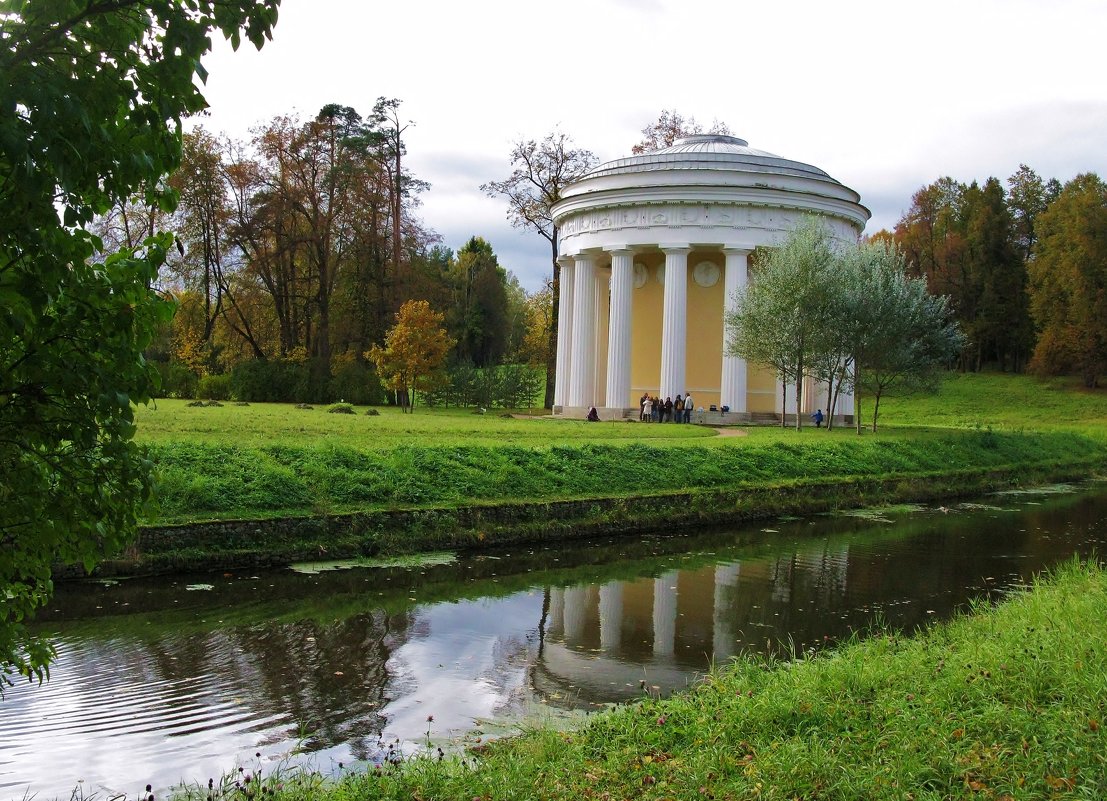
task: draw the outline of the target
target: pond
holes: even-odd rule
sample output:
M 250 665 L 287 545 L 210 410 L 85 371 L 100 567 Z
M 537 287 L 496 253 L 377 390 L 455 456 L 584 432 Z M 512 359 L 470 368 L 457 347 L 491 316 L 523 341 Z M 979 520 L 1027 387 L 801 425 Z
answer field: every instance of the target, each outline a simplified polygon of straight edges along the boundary
M 878 625 L 908 630 L 948 616 L 978 598 L 996 598 L 1071 554 L 1107 553 L 1107 489 L 1098 484 L 992 496 L 978 502 L 763 522 L 751 526 L 464 554 L 444 554 L 359 565 L 318 563 L 288 570 L 63 584 L 37 624 L 54 638 L 59 653 L 48 684 L 11 687 L 0 704 L 0 800 L 117 793 L 136 798 L 146 783 L 163 790 L 182 781 L 203 782 L 241 765 L 268 771 L 288 761 L 331 773 L 360 762 L 375 762 L 426 748 L 449 748 L 509 732 L 526 723 L 574 725 L 584 713 L 651 693 L 665 695 L 696 680 L 709 666 L 743 654 L 817 649 Z

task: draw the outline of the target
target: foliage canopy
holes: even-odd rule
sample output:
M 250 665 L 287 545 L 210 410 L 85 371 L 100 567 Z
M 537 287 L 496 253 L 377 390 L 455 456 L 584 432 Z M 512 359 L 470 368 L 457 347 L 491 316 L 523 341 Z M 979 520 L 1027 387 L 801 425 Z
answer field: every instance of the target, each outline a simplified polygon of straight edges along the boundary
M 0 251 L 0 597 L 0 677 L 45 675 L 50 648 L 28 636 L 23 622 L 50 596 L 53 564 L 81 562 L 90 569 L 98 559 L 119 549 L 133 532 L 137 508 L 151 491 L 150 463 L 133 441 L 132 404 L 148 400 L 154 384 L 143 355 L 158 322 L 166 320 L 172 310 L 151 288 L 173 238 L 162 233 L 102 258 L 103 243 L 89 228 L 95 217 L 140 191 L 150 206 L 171 211 L 177 198 L 161 179 L 180 163 L 182 117 L 203 110 L 205 101 L 194 79 L 207 77 L 199 59 L 211 48 L 210 31 L 218 30 L 237 47 L 243 35 L 260 48 L 276 22 L 279 0 L 196 0 L 23 2 L 12 0 L 0 4 Z

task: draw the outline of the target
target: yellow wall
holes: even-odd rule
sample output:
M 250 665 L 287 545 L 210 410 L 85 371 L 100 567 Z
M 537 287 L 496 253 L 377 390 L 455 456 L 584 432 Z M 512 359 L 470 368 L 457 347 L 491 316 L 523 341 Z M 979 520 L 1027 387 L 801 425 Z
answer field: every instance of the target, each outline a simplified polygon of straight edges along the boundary
M 720 403 L 721 368 L 723 351 L 723 321 L 725 258 L 720 250 L 693 250 L 688 257 L 686 368 L 686 386 L 681 393 L 691 390 L 696 406 L 706 408 Z M 643 287 L 632 290 L 631 392 L 625 401 L 627 409 L 637 407 L 643 391 L 657 396 L 660 382 L 663 305 L 663 284 L 657 281 L 657 268 L 665 263 L 664 254 L 658 250 L 638 252 L 633 260 L 648 267 L 648 280 Z M 747 410 L 751 412 L 775 412 L 779 386 L 772 370 L 750 366 L 747 378 Z M 597 397 L 604 403 L 608 320 L 605 301 L 598 328 Z M 693 278 L 693 267 L 704 261 L 710 261 L 719 268 L 719 279 L 713 287 L 701 287 Z M 598 294 L 606 300 L 610 295 L 605 291 Z
M 648 278 L 644 286 L 632 290 L 631 395 L 626 406 L 635 408 L 644 391 L 656 396 L 659 388 L 661 357 L 663 294 L 663 285 L 656 280 L 656 268 L 664 262 L 664 255 L 659 251 L 635 253 L 634 262 L 644 264 L 648 270 Z
M 775 412 L 777 399 L 780 391 L 780 384 L 774 371 L 756 366 L 749 366 L 747 374 L 747 409 L 751 412 Z

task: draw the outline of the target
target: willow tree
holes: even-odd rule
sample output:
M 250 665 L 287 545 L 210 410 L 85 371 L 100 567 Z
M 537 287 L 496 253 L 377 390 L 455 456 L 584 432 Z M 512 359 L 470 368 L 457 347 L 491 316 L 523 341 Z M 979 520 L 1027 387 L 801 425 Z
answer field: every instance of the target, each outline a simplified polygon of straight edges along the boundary
M 774 369 L 781 379 L 782 409 L 789 380 L 794 381 L 797 414 L 795 421 L 796 429 L 800 431 L 804 378 L 823 357 L 822 350 L 827 343 L 826 330 L 833 318 L 831 284 L 837 258 L 829 231 L 820 221 L 807 219 L 795 228 L 778 247 L 758 250 L 753 279 L 737 297 L 725 320 L 728 333 L 727 354 Z M 781 415 L 781 426 L 785 426 L 785 414 Z
M 181 161 L 182 117 L 201 111 L 206 104 L 199 87 L 206 75 L 200 60 L 211 48 L 210 32 L 217 29 L 237 47 L 243 35 L 260 48 L 276 21 L 279 0 L 72 0 L 68 2 L 7 2 L 0 6 L 0 257 L 0 596 L 0 681 L 16 675 L 44 677 L 52 651 L 28 633 L 24 623 L 51 596 L 53 565 L 79 562 L 87 569 L 119 550 L 134 532 L 139 505 L 151 494 L 151 464 L 134 441 L 133 405 L 149 399 L 155 376 L 142 356 L 156 329 L 172 312 L 151 288 L 173 239 L 160 233 L 104 257 L 102 241 L 89 228 L 97 217 L 141 191 L 147 203 L 171 211 L 177 199 L 162 179 Z

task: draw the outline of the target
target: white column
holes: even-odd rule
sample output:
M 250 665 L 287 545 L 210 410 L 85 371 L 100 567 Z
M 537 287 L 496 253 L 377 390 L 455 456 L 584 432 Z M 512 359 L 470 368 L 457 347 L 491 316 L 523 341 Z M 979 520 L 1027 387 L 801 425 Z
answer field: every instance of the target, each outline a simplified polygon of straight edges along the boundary
M 623 617 L 622 582 L 614 581 L 600 587 L 599 592 L 600 646 L 605 650 L 614 650 L 619 648 L 621 641 L 621 634 Z
M 664 246 L 660 247 L 666 255 L 663 309 L 662 350 L 660 384 L 660 399 L 672 398 L 687 391 L 686 385 L 687 295 L 687 258 L 690 248 L 685 245 Z
M 625 408 L 630 402 L 630 370 L 633 275 L 633 252 L 626 249 L 612 250 L 611 298 L 609 324 L 606 405 L 610 408 Z
M 563 407 L 568 403 L 570 379 L 571 351 L 573 315 L 574 275 L 573 259 L 562 257 L 557 260 L 561 268 L 559 284 L 559 312 L 555 375 L 554 404 Z
M 679 572 L 673 571 L 664 574 L 654 580 L 653 615 L 653 632 L 654 636 L 653 649 L 655 655 L 672 655 L 675 649 L 675 637 L 677 610 L 677 592 L 676 588 Z
M 594 405 L 595 386 L 596 329 L 595 310 L 596 297 L 595 264 L 590 255 L 578 255 L 574 270 L 573 322 L 574 326 L 570 354 L 570 385 L 568 407 L 586 407 Z
M 747 412 L 747 364 L 742 358 L 727 355 L 728 331 L 724 323 L 724 333 L 720 404 L 728 406 L 732 412 Z M 748 281 L 748 249 L 724 247 L 725 261 L 724 294 L 724 314 L 733 310 L 735 294 L 745 289 Z

